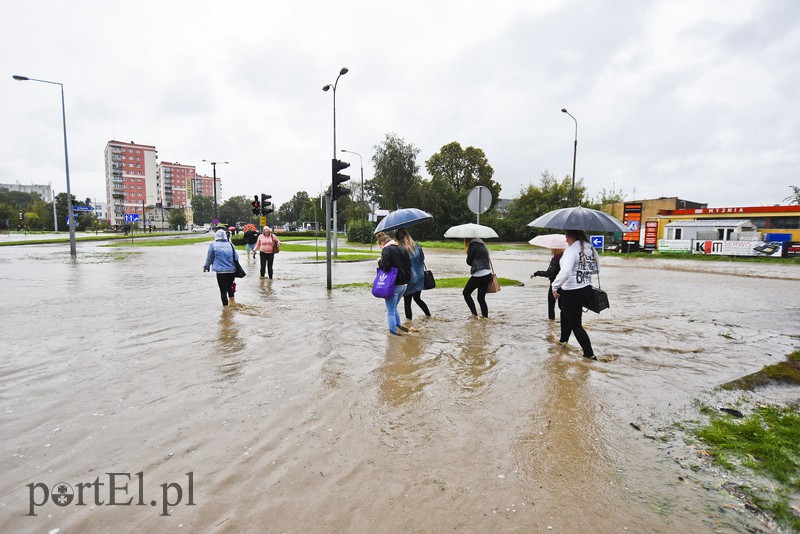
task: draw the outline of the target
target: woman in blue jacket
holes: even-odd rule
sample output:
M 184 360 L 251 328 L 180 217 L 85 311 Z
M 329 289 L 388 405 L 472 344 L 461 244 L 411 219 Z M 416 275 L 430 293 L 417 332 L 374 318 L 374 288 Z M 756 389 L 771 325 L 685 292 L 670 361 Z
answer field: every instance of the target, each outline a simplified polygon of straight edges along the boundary
M 411 265 L 411 277 L 409 281 L 404 296 L 403 294 L 405 315 L 407 320 L 412 320 L 412 312 L 411 305 L 412 299 L 418 305 L 426 316 L 431 316 L 429 309 L 425 302 L 421 298 L 421 293 L 424 288 L 424 264 L 425 256 L 421 246 L 413 240 L 406 230 L 398 229 L 395 234 L 398 244 L 409 254 Z
M 232 243 L 229 242 L 225 230 L 220 229 L 215 232 L 215 241 L 210 244 L 208 249 L 206 261 L 203 268 L 204 272 L 208 272 L 211 266 L 216 274 L 222 302 L 223 306 L 228 306 L 229 300 L 233 300 L 235 291 L 234 287 L 235 271 L 234 258 L 238 261 L 239 257 Z

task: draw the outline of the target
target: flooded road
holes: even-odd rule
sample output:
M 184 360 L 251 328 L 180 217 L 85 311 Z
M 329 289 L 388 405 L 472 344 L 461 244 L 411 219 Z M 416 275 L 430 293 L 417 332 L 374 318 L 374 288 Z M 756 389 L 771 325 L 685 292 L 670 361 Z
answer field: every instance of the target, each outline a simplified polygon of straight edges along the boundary
M 3 303 L 0 367 L 3 442 L 0 458 L 0 532 L 158 532 L 539 532 L 740 532 L 753 524 L 717 492 L 710 491 L 646 433 L 668 421 L 694 417 L 693 401 L 715 386 L 778 361 L 800 345 L 800 270 L 797 266 L 606 258 L 600 280 L 613 306 L 599 315 L 587 313 L 584 322 L 601 362 L 584 361 L 576 344 L 558 345 L 558 323 L 547 321 L 545 281 L 528 277 L 546 266 L 550 256 L 537 250 L 492 253 L 497 274 L 526 282 L 488 297 L 490 319 L 472 318 L 458 289 L 437 289 L 422 293 L 434 316 L 425 319 L 416 307 L 410 335 L 388 337 L 384 304 L 362 288 L 325 290 L 325 264 L 306 263 L 313 254 L 282 252 L 275 259 L 275 280 L 260 280 L 254 259 L 242 259 L 249 276 L 238 281 L 237 305 L 222 309 L 214 275 L 201 272 L 207 245 L 111 248 L 79 242 L 77 262 L 70 260 L 67 244 L 0 247 L 0 291 Z M 462 252 L 426 251 L 426 264 L 439 278 L 468 275 Z M 334 284 L 370 281 L 375 275 L 375 261 L 333 265 Z M 75 492 L 70 504 L 59 505 L 58 482 Z

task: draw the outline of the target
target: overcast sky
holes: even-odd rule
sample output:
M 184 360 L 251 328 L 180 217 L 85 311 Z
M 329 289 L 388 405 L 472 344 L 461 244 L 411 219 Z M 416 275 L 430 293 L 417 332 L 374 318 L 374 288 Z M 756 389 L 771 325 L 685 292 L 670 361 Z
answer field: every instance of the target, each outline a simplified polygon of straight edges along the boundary
M 424 161 L 450 141 L 483 149 L 506 198 L 512 198 L 547 171 L 560 178 L 572 173 L 575 122 L 560 110 L 565 107 L 578 121 L 577 175 L 595 198 L 603 191 L 620 191 L 630 200 L 674 196 L 719 207 L 780 204 L 800 182 L 800 1 L 788 0 L 406 1 L 184 1 L 4 0 L 0 28 L 0 182 L 47 183 L 66 191 L 59 87 L 12 80 L 13 73 L 64 83 L 72 194 L 105 201 L 104 148 L 109 139 L 156 145 L 160 160 L 195 165 L 200 173 L 212 174 L 202 159 L 231 162 L 216 169 L 223 183 L 223 197 L 269 193 L 279 205 L 303 189 L 314 197 L 329 180 L 333 152 L 333 93 L 321 91 L 347 66 L 336 91 L 337 146 L 363 155 L 365 180 L 373 177 L 372 150 L 392 131 L 421 150 L 417 161 L 427 178 Z M 350 175 L 359 179 L 359 157 L 342 153 L 352 164 Z

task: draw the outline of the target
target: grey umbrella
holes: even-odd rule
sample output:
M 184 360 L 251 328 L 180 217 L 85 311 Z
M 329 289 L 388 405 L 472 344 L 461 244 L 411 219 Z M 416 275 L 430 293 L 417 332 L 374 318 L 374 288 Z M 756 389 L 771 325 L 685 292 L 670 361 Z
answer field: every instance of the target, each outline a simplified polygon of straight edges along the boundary
M 381 220 L 374 232 L 376 234 L 381 231 L 385 232 L 404 228 L 432 219 L 432 215 L 422 210 L 415 208 L 403 208 L 392 212 Z
M 614 217 L 604 212 L 579 206 L 559 209 L 547 213 L 530 222 L 527 226 L 566 230 L 577 230 L 608 233 L 615 232 L 627 232 L 631 230 Z

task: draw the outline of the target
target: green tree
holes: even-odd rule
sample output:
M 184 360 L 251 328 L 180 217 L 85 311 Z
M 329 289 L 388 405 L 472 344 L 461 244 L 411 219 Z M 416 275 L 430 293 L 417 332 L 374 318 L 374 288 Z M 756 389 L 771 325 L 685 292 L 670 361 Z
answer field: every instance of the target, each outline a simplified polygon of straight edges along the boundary
M 487 187 L 492 193 L 494 203 L 498 200 L 501 186 L 492 179 L 494 172 L 482 149 L 470 146 L 463 150 L 459 142 L 451 142 L 443 147 L 426 161 L 426 168 L 433 178 L 440 178 L 457 191 L 468 191 L 479 185 Z
M 212 196 L 196 195 L 191 199 L 191 205 L 193 212 L 194 225 L 201 225 L 205 223 L 210 223 L 213 219 L 214 212 L 213 211 L 213 200 Z
M 324 209 L 320 207 L 320 197 L 308 198 L 304 204 L 297 222 L 305 223 L 308 222 L 312 223 L 317 222 L 320 229 L 324 230 Z
M 234 225 L 238 221 L 251 221 L 254 216 L 252 212 L 251 200 L 247 197 L 240 195 L 234 196 L 226 200 L 219 208 L 219 214 L 220 222 L 230 225 Z
M 789 202 L 789 204 L 795 204 L 800 205 L 800 187 L 796 186 L 790 186 L 794 193 L 784 199 L 784 202 Z
M 400 207 L 414 207 L 419 197 L 419 187 L 422 180 L 419 174 L 419 165 L 415 162 L 420 150 L 393 133 L 388 133 L 381 144 L 375 146 L 372 160 L 375 171 L 370 188 L 373 192 L 372 197 L 381 204 L 383 208 L 394 210 Z
M 307 192 L 301 191 L 295 194 L 289 201 L 281 205 L 280 209 L 277 210 L 278 219 L 285 222 L 294 223 L 303 222 L 300 220 L 304 208 L 307 204 L 309 200 L 309 196 Z
M 171 209 L 169 219 L 170 225 L 174 230 L 179 228 L 184 229 L 187 227 L 187 220 L 186 215 L 184 209 L 181 208 Z

